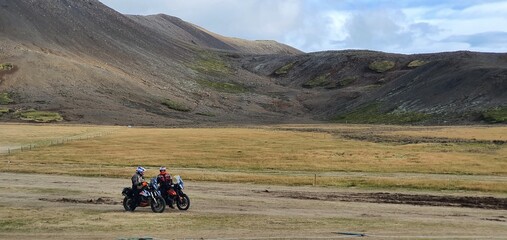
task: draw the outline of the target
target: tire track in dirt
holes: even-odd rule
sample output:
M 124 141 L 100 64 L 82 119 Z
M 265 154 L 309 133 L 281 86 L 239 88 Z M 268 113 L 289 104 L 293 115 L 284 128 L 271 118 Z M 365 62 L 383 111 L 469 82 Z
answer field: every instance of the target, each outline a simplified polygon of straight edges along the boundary
M 42 201 L 53 202 L 74 203 L 83 204 L 99 204 L 116 205 L 120 205 L 121 203 L 120 201 L 116 201 L 111 198 L 105 197 L 100 197 L 96 199 L 88 199 L 84 200 L 82 199 L 62 198 L 54 199 L 44 198 L 40 198 L 38 199 Z
M 328 201 L 361 202 L 375 203 L 404 204 L 424 206 L 435 206 L 456 207 L 477 208 L 486 209 L 507 210 L 507 198 L 486 197 L 466 196 L 442 196 L 419 194 L 385 193 L 387 192 L 365 193 L 317 193 L 293 191 L 272 191 L 267 190 L 263 191 L 257 191 L 256 193 L 273 195 L 280 198 L 287 198 L 311 200 Z

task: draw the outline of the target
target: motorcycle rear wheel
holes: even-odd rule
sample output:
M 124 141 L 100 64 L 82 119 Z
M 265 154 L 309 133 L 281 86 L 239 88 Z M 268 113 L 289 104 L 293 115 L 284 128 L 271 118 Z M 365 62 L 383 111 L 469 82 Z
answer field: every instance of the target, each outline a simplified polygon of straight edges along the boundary
M 185 194 L 183 194 L 179 200 L 177 198 L 176 203 L 176 204 L 179 210 L 181 210 L 185 211 L 189 209 L 190 205 L 190 201 L 189 197 Z
M 129 197 L 125 197 L 123 200 L 123 206 L 126 212 L 127 211 L 134 211 L 136 208 L 136 206 L 133 206 L 133 199 Z
M 158 196 L 156 198 L 155 196 L 155 201 L 151 201 L 151 207 L 152 211 L 157 213 L 161 213 L 165 210 L 166 204 L 165 200 L 162 197 Z

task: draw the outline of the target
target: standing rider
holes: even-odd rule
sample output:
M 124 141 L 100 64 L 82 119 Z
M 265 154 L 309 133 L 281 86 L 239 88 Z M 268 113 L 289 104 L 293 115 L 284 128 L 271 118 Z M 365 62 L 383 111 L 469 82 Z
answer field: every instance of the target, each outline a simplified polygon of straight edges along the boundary
M 145 168 L 144 168 L 140 166 L 136 169 L 136 173 L 132 176 L 131 181 L 132 179 L 132 187 L 134 195 L 133 197 L 133 201 L 134 207 L 138 205 L 140 201 L 140 194 L 143 189 L 147 186 L 147 182 L 145 181 L 144 176 Z
M 160 173 L 157 177 L 157 181 L 160 185 L 160 189 L 163 198 L 168 200 L 167 205 L 168 203 L 169 207 L 174 208 L 174 204 L 170 196 L 168 196 L 168 191 L 171 187 L 173 183 L 171 175 L 168 173 L 166 167 L 160 167 Z

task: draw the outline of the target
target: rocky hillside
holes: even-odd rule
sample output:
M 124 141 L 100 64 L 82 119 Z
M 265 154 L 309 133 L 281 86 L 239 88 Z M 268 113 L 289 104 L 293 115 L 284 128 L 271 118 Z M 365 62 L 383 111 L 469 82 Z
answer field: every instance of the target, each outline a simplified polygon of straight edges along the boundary
M 467 122 L 505 122 L 507 107 L 507 54 L 461 52 L 409 55 L 390 54 L 367 51 L 341 51 L 304 54 L 295 56 L 258 56 L 242 59 L 244 67 L 254 73 L 272 78 L 278 84 L 292 88 L 306 89 L 307 96 L 300 100 L 312 115 L 335 121 L 369 123 L 410 123 L 423 122 L 437 124 Z
M 174 17 L 163 15 L 141 16 L 123 15 L 94 0 L 0 0 L 0 121 L 61 121 L 73 123 L 155 125 L 236 123 L 264 123 L 328 121 L 386 123 L 412 123 L 505 122 L 507 101 L 507 55 L 465 52 L 413 55 L 402 55 L 365 51 L 347 51 L 307 53 L 273 41 L 250 41 L 221 36 Z

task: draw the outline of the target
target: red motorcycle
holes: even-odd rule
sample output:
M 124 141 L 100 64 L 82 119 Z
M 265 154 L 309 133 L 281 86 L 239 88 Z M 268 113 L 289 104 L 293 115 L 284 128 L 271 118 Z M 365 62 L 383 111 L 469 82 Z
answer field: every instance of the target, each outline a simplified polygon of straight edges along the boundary
M 168 190 L 164 200 L 165 200 L 166 203 L 176 203 L 177 209 L 185 211 L 186 209 L 187 211 L 190 206 L 190 200 L 188 196 L 184 193 L 183 194 L 184 185 L 183 181 L 180 176 L 175 176 L 175 179 L 176 183 Z

